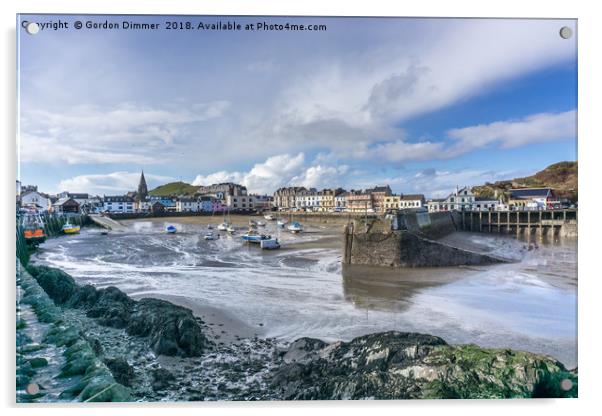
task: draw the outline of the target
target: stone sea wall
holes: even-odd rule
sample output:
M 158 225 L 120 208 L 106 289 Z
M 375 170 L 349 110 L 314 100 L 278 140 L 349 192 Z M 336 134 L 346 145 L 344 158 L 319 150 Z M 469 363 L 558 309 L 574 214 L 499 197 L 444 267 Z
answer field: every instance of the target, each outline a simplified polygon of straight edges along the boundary
M 423 212 L 401 214 L 391 219 L 374 219 L 368 224 L 351 223 L 345 228 L 343 262 L 347 264 L 368 265 L 395 267 L 441 267 L 450 266 L 492 264 L 506 261 L 489 255 L 447 245 L 436 240 L 457 230 L 455 214 L 448 212 L 431 213 Z

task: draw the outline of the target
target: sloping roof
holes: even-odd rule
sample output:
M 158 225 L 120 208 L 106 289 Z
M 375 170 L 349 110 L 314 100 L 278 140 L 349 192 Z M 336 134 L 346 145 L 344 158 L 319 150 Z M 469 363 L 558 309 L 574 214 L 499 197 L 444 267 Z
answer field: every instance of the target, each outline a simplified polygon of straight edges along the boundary
M 75 204 L 79 205 L 79 203 L 73 199 L 68 197 L 64 197 L 59 199 L 51 205 L 55 206 L 59 206 L 63 205 L 68 202 L 71 202 Z
M 527 188 L 523 189 L 511 189 L 511 198 L 514 199 L 539 198 L 547 198 L 552 192 L 552 188 Z
M 400 197 L 401 200 L 423 200 L 425 199 L 423 194 L 405 194 Z

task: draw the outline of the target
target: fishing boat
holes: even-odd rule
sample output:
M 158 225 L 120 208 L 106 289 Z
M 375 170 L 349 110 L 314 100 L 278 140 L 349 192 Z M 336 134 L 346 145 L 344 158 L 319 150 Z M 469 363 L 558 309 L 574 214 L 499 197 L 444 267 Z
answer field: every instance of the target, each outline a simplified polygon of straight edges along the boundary
M 270 237 L 272 236 L 259 233 L 255 230 L 251 229 L 240 237 L 245 241 L 251 243 L 259 243 L 264 240 L 268 240 L 272 238 Z
M 166 226 L 165 231 L 169 234 L 174 234 L 178 231 L 177 230 L 175 226 L 170 224 Z
M 62 227 L 62 232 L 66 234 L 72 234 L 79 233 L 80 229 L 80 226 L 78 225 L 71 224 L 70 221 L 67 221 Z
M 204 239 L 210 241 L 215 240 L 219 238 L 219 234 L 215 234 L 211 231 L 209 231 L 209 232 L 205 234 Z
M 264 217 L 266 220 L 271 221 L 275 220 L 276 218 L 271 214 L 265 214 Z
M 299 233 L 303 231 L 301 224 L 299 222 L 295 221 L 296 222 L 292 222 L 287 228 L 290 232 L 295 233 Z
M 27 244 L 36 246 L 45 241 L 47 237 L 44 228 L 44 223 L 42 219 L 39 214 L 35 213 L 28 213 L 22 216 L 21 224 L 23 228 L 23 237 Z
M 278 249 L 280 248 L 280 244 L 278 240 L 279 239 L 270 239 L 272 238 L 260 241 L 260 246 L 262 249 L 271 250 Z

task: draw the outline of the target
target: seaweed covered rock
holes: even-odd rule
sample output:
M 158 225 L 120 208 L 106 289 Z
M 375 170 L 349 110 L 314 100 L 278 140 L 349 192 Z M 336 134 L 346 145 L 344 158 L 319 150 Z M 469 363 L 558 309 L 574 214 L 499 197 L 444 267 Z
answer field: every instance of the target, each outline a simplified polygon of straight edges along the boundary
M 65 303 L 79 288 L 79 287 L 71 276 L 59 269 L 42 266 L 29 266 L 27 269 L 52 300 L 59 304 Z
M 97 296 L 94 302 L 88 310 L 87 315 L 94 318 L 98 318 L 99 324 L 117 328 L 124 328 L 127 326 L 135 301 L 130 298 L 122 291 L 115 287 L 111 286 L 97 291 Z
M 57 304 L 66 307 L 83 309 L 89 317 L 97 319 L 99 324 L 116 328 L 124 328 L 130 334 L 149 338 L 151 348 L 158 354 L 188 356 L 199 356 L 210 343 L 204 335 L 200 326 L 190 310 L 162 300 L 154 299 L 143 299 L 137 302 L 115 287 L 97 289 L 90 285 L 78 286 L 72 277 L 60 270 L 43 266 L 38 267 L 32 266 L 28 269 L 47 294 L 40 293 L 40 303 L 44 299 L 49 303 L 48 296 Z M 42 309 L 51 311 L 56 314 L 56 305 L 44 305 Z M 71 346 L 66 341 L 73 342 L 78 336 L 69 340 L 57 340 L 61 344 Z M 66 336 L 55 331 L 52 335 L 60 338 Z
M 127 332 L 132 335 L 149 336 L 151 348 L 158 354 L 189 356 L 199 356 L 210 344 L 208 340 L 204 335 L 200 326 L 189 309 L 175 305 L 169 302 L 157 299 L 145 298 L 136 303 L 127 328 Z
M 133 367 L 129 364 L 125 358 L 121 357 L 115 358 L 108 358 L 104 360 L 105 365 L 108 367 L 116 381 L 124 386 L 131 387 L 134 376 L 134 371 Z
M 575 397 L 577 393 L 577 375 L 566 370 L 562 364 L 546 356 L 504 349 L 484 349 L 473 345 L 451 346 L 439 337 L 414 333 L 386 332 L 356 338 L 349 342 L 338 342 L 321 347 L 319 343 L 305 339 L 297 340 L 284 356 L 283 364 L 272 377 L 271 385 L 283 399 L 351 399 L 476 398 L 545 397 Z M 299 354 L 299 341 L 307 348 L 302 348 L 304 354 Z M 292 350 L 296 359 L 285 358 Z M 560 385 L 565 379 L 564 388 Z

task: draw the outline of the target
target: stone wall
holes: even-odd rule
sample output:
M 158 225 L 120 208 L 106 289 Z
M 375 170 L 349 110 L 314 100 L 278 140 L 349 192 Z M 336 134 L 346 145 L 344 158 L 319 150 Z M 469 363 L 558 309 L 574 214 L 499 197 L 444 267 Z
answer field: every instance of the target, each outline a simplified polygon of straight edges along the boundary
M 503 262 L 504 260 L 484 254 L 454 247 L 442 243 L 435 240 L 456 231 L 457 220 L 452 213 L 446 212 L 431 213 L 423 212 L 412 212 L 400 214 L 391 221 L 387 220 L 373 219 L 368 225 L 355 223 L 348 225 L 345 229 L 343 263 L 348 264 L 383 266 L 392 267 L 434 267 L 489 264 Z

